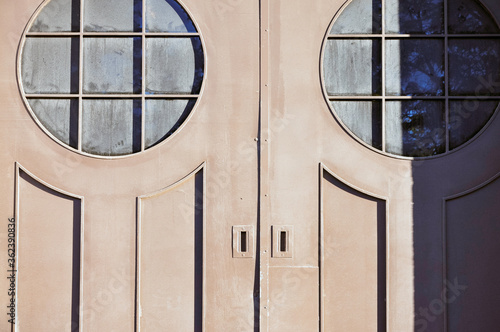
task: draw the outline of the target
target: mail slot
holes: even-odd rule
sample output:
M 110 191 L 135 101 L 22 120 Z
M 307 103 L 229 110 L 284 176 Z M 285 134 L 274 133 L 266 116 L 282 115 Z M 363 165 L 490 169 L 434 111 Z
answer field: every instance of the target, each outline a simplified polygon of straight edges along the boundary
M 254 230 L 253 226 L 249 225 L 242 225 L 238 226 L 233 226 L 232 231 L 233 254 L 233 258 L 250 258 L 254 257 Z
M 293 257 L 293 226 L 273 225 L 272 228 L 272 236 L 273 234 L 272 240 L 273 244 L 272 257 L 275 258 L 289 258 Z

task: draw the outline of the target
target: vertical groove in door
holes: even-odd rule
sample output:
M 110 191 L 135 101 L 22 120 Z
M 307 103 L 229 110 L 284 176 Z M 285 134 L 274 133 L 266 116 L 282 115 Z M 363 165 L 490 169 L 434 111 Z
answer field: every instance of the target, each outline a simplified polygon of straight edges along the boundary
M 260 292 L 259 296 L 260 304 L 254 308 L 259 319 L 255 324 L 254 331 L 269 331 L 269 263 L 271 250 L 270 227 L 270 208 L 269 185 L 269 138 L 269 111 L 270 107 L 269 84 L 269 23 L 269 0 L 259 0 L 260 34 L 260 56 L 259 60 L 260 74 L 260 91 L 259 96 L 260 100 L 259 119 L 258 152 L 259 167 L 258 180 L 259 178 L 258 191 L 259 195 L 258 200 L 259 218 L 257 227 L 258 237 L 256 252 L 258 253 L 257 260 L 259 267 Z
M 204 331 L 204 318 L 203 313 L 204 303 L 204 277 L 203 268 L 205 260 L 204 255 L 205 252 L 204 247 L 205 242 L 204 238 L 205 230 L 204 216 L 205 212 L 204 205 L 204 181 L 205 177 L 203 173 L 203 168 L 194 175 L 195 189 L 195 194 L 194 201 L 195 205 L 194 220 L 195 224 L 194 231 L 194 292 L 195 299 L 194 306 L 194 331 Z
M 319 195 L 318 194 L 319 200 L 319 217 L 318 248 L 318 255 L 319 277 L 319 332 L 325 332 L 324 309 L 324 297 L 323 293 L 324 277 L 324 240 L 323 236 L 324 232 L 324 216 L 323 209 L 324 203 L 323 184 L 324 170 L 323 165 L 319 162 L 319 175 L 318 179 Z

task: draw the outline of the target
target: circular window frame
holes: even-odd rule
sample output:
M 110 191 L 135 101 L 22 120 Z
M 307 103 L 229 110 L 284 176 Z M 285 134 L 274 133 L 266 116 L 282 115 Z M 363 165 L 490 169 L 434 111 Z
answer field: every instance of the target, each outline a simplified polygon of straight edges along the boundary
M 321 45 L 319 73 L 320 79 L 320 83 L 324 99 L 334 119 L 348 135 L 355 139 L 359 143 L 377 154 L 394 159 L 405 160 L 428 160 L 446 157 L 463 149 L 474 142 L 495 120 L 500 112 L 500 96 L 495 96 L 495 99 L 479 98 L 472 100 L 497 100 L 498 104 L 488 120 L 476 134 L 460 145 L 452 149 L 449 149 L 449 137 L 445 142 L 445 152 L 433 155 L 425 156 L 405 156 L 392 153 L 385 151 L 384 142 L 382 139 L 382 149 L 379 149 L 367 143 L 356 134 L 344 123 L 342 119 L 337 113 L 331 103 L 332 99 L 341 101 L 347 99 L 336 99 L 329 95 L 327 91 L 326 82 L 324 71 L 325 56 L 327 43 L 331 36 L 330 32 L 336 22 L 344 11 L 354 0 L 346 0 L 336 12 L 328 26 Z M 483 0 L 477 0 L 481 6 L 485 9 L 500 29 L 500 23 L 498 18 L 486 5 Z M 349 99 L 349 101 L 371 101 L 379 99 L 382 100 L 386 97 L 378 98 L 369 98 L 374 96 L 367 95 L 357 99 L 355 98 Z M 412 98 L 412 96 L 407 96 L 401 95 L 399 100 L 427 100 L 424 98 Z M 369 34 L 363 34 L 363 38 L 371 39 L 374 33 Z M 449 124 L 448 119 L 444 126 L 447 133 L 449 131 L 448 126 Z M 449 109 L 444 108 L 445 114 L 449 114 Z M 382 13 L 384 12 L 384 5 L 382 0 Z M 397 34 L 391 34 L 391 37 L 397 37 Z M 381 75 L 386 75 L 382 70 Z M 450 136 L 446 133 L 445 137 Z M 382 14 L 382 20 L 385 18 Z M 443 101 L 446 99 L 443 95 Z M 384 116 L 381 120 L 384 121 Z M 443 35 L 447 35 L 445 32 Z
M 206 45 L 203 34 L 198 23 L 187 6 L 180 0 L 174 0 L 185 12 L 188 16 L 197 32 L 186 34 L 193 38 L 197 37 L 200 41 L 203 54 L 203 77 L 200 85 L 200 89 L 195 102 L 186 117 L 178 127 L 167 137 L 147 148 L 141 143 L 143 147 L 140 151 L 117 155 L 102 155 L 90 153 L 73 147 L 57 138 L 38 118 L 31 106 L 26 95 L 22 78 L 22 67 L 23 53 L 27 38 L 34 23 L 39 15 L 43 10 L 52 0 L 44 0 L 37 8 L 31 16 L 24 29 L 18 46 L 16 62 L 16 77 L 19 89 L 23 102 L 31 117 L 42 131 L 59 145 L 68 150 L 83 156 L 97 159 L 110 160 L 129 158 L 135 157 L 156 149 L 174 139 L 188 123 L 193 116 L 197 109 L 204 91 L 207 78 L 207 74 L 208 58 Z M 144 98 L 142 93 L 134 97 L 127 97 L 115 99 L 120 100 Z M 145 32 L 124 32 L 132 36 L 134 33 L 143 36 Z M 141 128 L 141 133 L 144 129 L 144 113 L 142 113 Z M 168 98 L 165 100 L 188 99 L 193 99 L 195 98 L 180 97 L 178 98 Z M 72 33 L 76 36 L 83 38 L 81 31 Z M 106 94 L 102 94 L 103 100 L 112 100 L 116 98 L 106 98 Z M 64 36 L 65 31 L 60 37 L 71 37 L 71 35 Z M 82 26 L 83 16 L 79 19 Z M 81 120 L 81 109 L 79 109 L 79 116 Z M 171 34 L 183 34 L 178 32 L 174 32 Z M 146 6 L 143 1 L 143 9 Z M 46 34 L 58 34 L 50 32 Z M 143 76 L 142 81 L 144 83 L 145 78 Z M 79 93 L 75 96 L 79 99 Z M 145 59 L 142 54 L 141 59 Z M 116 32 L 110 32 L 111 35 Z M 140 112 L 144 112 L 143 108 Z

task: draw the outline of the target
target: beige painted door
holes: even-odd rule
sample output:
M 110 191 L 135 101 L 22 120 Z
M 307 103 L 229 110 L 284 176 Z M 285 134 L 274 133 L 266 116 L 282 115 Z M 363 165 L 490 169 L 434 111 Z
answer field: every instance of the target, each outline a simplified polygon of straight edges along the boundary
M 261 233 L 262 259 L 265 263 L 262 290 L 267 293 L 267 302 L 261 303 L 261 329 L 273 331 L 448 331 L 496 330 L 499 318 L 492 311 L 500 290 L 497 283 L 499 270 L 495 261 L 499 251 L 498 243 L 500 130 L 500 120 L 495 113 L 480 133 L 458 148 L 427 158 L 415 158 L 388 154 L 357 138 L 355 125 L 349 127 L 349 117 L 340 118 L 329 105 L 338 99 L 356 101 L 357 96 L 324 95 L 329 88 L 324 76 L 332 62 L 322 60 L 329 48 L 328 40 L 352 41 L 352 45 L 367 38 L 388 38 L 385 48 L 384 77 L 387 95 L 395 60 L 401 61 L 401 71 L 413 69 L 404 67 L 404 47 L 398 60 L 390 47 L 395 40 L 412 36 L 385 36 L 352 30 L 366 25 L 366 15 L 376 8 L 377 1 L 264 1 L 270 19 L 262 17 L 269 30 L 269 41 L 265 37 L 263 46 L 268 48 L 263 57 L 268 64 L 263 73 L 269 97 L 263 104 L 263 154 L 261 166 Z M 498 23 L 500 16 L 500 6 L 494 1 L 473 2 L 434 1 L 426 8 L 414 2 L 385 1 L 386 11 L 398 4 L 402 9 L 419 13 L 419 23 L 441 4 L 447 6 L 449 27 L 436 33 L 445 43 L 445 34 L 454 34 L 455 39 L 449 37 L 448 73 L 441 76 L 448 92 L 436 93 L 435 100 L 448 100 L 450 110 L 438 133 L 453 143 L 456 133 L 480 120 L 482 112 L 493 114 L 498 105 Z M 363 69 L 355 52 L 344 55 L 339 52 L 333 61 L 358 64 L 353 67 L 337 68 L 332 80 L 338 79 L 339 90 L 363 87 Z M 387 150 L 390 142 L 389 118 L 395 102 L 419 97 L 382 96 L 370 91 L 369 96 L 361 96 L 359 100 L 384 100 Z M 350 20 L 344 22 L 332 33 L 332 19 L 350 4 Z M 461 24 L 473 26 L 472 17 L 480 17 L 481 27 L 469 33 Z M 432 63 L 432 54 L 439 54 L 439 47 L 427 54 L 421 47 L 413 53 L 423 52 Z M 471 34 L 484 31 L 482 40 L 472 43 Z M 458 60 L 457 48 L 472 60 Z M 343 27 L 350 36 L 336 36 Z M 444 52 L 438 55 L 445 72 Z M 473 54 L 473 49 L 483 49 L 483 55 Z M 472 63 L 482 69 L 472 73 Z M 368 71 L 367 81 L 372 82 L 372 70 Z M 421 76 L 431 75 L 419 67 Z M 465 79 L 459 83 L 455 81 L 461 74 Z M 461 28 L 469 37 L 457 34 Z M 399 78 L 402 82 L 407 79 L 402 72 Z M 407 18 L 399 13 L 401 23 Z M 491 60 L 482 57 L 489 52 Z M 369 17 L 368 28 L 373 28 Z
M 332 114 L 323 93 L 320 65 L 322 45 L 333 17 L 343 5 L 343 1 L 310 1 L 269 1 L 269 70 L 266 74 L 269 80 L 269 159 L 263 167 L 268 173 L 261 177 L 268 183 L 269 199 L 260 205 L 266 209 L 266 224 L 262 226 L 261 241 L 271 253 L 266 257 L 268 265 L 266 270 L 269 307 L 267 320 L 262 318 L 264 331 L 386 331 L 386 317 L 390 317 L 387 330 L 396 331 L 411 331 L 413 312 L 413 288 L 411 192 L 411 162 L 383 156 L 360 144 L 346 132 Z M 283 240 L 288 242 L 288 247 L 281 245 Z
M 251 249 L 252 227 L 255 233 L 257 218 L 257 151 L 259 88 L 259 4 L 255 1 L 232 3 L 186 0 L 181 3 L 196 24 L 197 32 L 172 38 L 201 38 L 205 56 L 204 82 L 195 107 L 180 129 L 163 142 L 142 152 L 120 157 L 95 157 L 86 142 L 84 129 L 75 148 L 70 148 L 51 137 L 39 126 L 23 101 L 16 69 L 24 29 L 41 4 L 40 0 L 0 3 L 2 40 L 1 61 L 2 111 L 0 117 L 2 154 L 0 159 L 2 171 L 1 210 L 5 222 L 1 242 L 7 248 L 7 219 L 15 216 L 17 228 L 16 330 L 23 331 L 194 331 L 228 331 L 245 330 L 254 325 L 254 295 L 259 293 L 255 281 L 255 259 L 248 253 L 245 258 L 234 259 L 232 249 L 232 226 L 246 225 L 247 249 Z M 86 10 L 94 10 L 94 19 L 117 19 L 112 14 L 130 13 L 137 1 L 121 1 L 110 11 L 108 4 L 88 0 Z M 87 50 L 104 41 L 109 43 L 100 47 L 116 47 L 105 36 L 83 35 L 83 88 L 85 93 L 86 66 L 92 64 L 85 59 Z M 79 1 L 54 1 L 47 15 L 56 15 L 62 22 L 46 20 L 49 26 L 64 24 L 69 7 Z M 79 38 L 79 27 L 76 32 L 60 35 L 29 36 L 31 43 L 58 38 Z M 9 281 L 2 277 L 0 303 L 9 304 Z M 160 7 L 168 2 L 150 1 L 152 10 L 158 5 L 158 19 L 169 20 Z M 144 42 L 153 44 L 171 36 L 147 35 Z M 4 312 L 0 324 L 0 331 L 11 330 Z M 142 38 L 140 31 L 122 33 L 132 38 Z M 83 107 L 99 97 L 83 96 Z M 6 255 L 0 264 L 2 271 L 7 272 L 8 264 Z M 96 129 L 87 142 L 101 139 Z M 139 92 L 139 102 L 152 96 Z M 86 154 L 76 151 L 81 146 L 91 152 Z M 48 47 L 48 52 L 59 52 L 57 47 Z M 102 76 L 110 75 L 103 66 Z M 67 63 L 55 63 L 55 69 Z
M 263 188 L 269 190 L 269 199 L 263 198 L 262 238 L 263 248 L 270 248 L 265 274 L 268 278 L 269 316 L 262 320 L 271 331 L 451 331 L 495 330 L 499 323 L 492 311 L 500 290 L 497 284 L 499 270 L 494 262 L 498 252 L 498 205 L 499 139 L 500 119 L 494 115 L 478 135 L 469 133 L 469 143 L 443 154 L 425 159 L 393 156 L 382 152 L 356 137 L 356 123 L 350 123 L 347 114 L 333 116 L 335 101 L 351 101 L 384 100 L 385 151 L 394 138 L 389 131 L 391 111 L 398 98 L 419 99 L 419 96 L 388 98 L 394 65 L 411 72 L 411 65 L 404 67 L 405 47 L 400 48 L 397 59 L 391 47 L 395 40 L 408 37 L 378 35 L 356 31 L 376 7 L 377 1 L 269 1 L 269 70 L 263 74 L 269 81 L 269 131 L 264 144 L 270 150 L 263 166 Z M 442 79 L 448 92 L 436 93 L 436 100 L 447 100 L 450 110 L 439 132 L 452 145 L 457 136 L 481 118 L 481 112 L 492 114 L 498 106 L 498 27 L 500 8 L 497 2 L 485 1 L 480 4 L 461 1 L 433 2 L 426 8 L 418 9 L 419 3 L 398 1 L 381 1 L 386 17 L 393 5 L 418 13 L 419 23 L 440 5 L 448 9 L 448 28 L 434 33 L 445 40 L 445 34 L 454 34 L 455 39 L 446 40 L 449 50 L 441 68 L 449 64 Z M 340 52 L 327 60 L 331 40 L 355 44 L 369 37 L 383 39 L 385 50 L 380 63 L 385 73 L 377 78 L 387 87 L 383 95 L 355 96 L 363 86 L 363 68 L 355 52 L 344 57 Z M 355 67 L 336 68 L 330 82 L 324 77 L 333 63 L 341 63 L 344 59 Z M 329 91 L 331 81 L 338 82 L 339 90 L 352 90 L 342 96 L 323 92 L 322 85 Z M 455 31 L 462 33 L 485 33 L 480 41 L 460 40 L 464 36 Z M 330 23 L 347 6 L 345 18 L 334 30 Z M 479 17 L 481 28 L 467 32 L 471 17 Z M 444 58 L 438 47 L 429 55 L 421 47 L 412 54 L 423 52 L 432 63 L 432 53 Z M 401 33 L 410 19 L 399 13 Z M 373 84 L 375 73 L 370 68 L 366 80 Z M 376 30 L 375 23 L 368 17 L 368 28 Z M 398 84 L 409 79 L 399 72 Z M 457 57 L 457 49 L 470 59 Z M 482 49 L 483 55 L 473 54 L 473 49 Z M 420 67 L 419 74 L 433 76 Z M 478 65 L 481 71 L 473 71 L 472 65 Z M 291 245 L 280 247 L 282 239 Z M 380 24 L 389 26 L 390 17 Z M 491 62 L 482 56 L 492 54 Z
M 2 186 L 0 205 L 5 220 L 16 217 L 16 328 L 21 331 L 79 330 L 84 331 L 386 331 L 470 331 L 481 324 L 481 331 L 498 325 L 493 314 L 477 319 L 478 314 L 494 308 L 494 299 L 498 298 L 497 270 L 491 263 L 498 251 L 497 238 L 499 147 L 500 120 L 494 116 L 484 131 L 469 144 L 453 152 L 423 160 L 388 155 L 364 144 L 335 116 L 323 91 L 322 52 L 333 17 L 345 5 L 344 1 L 317 0 L 207 1 L 184 0 L 182 4 L 195 22 L 205 53 L 204 85 L 191 114 L 176 133 L 158 145 L 137 154 L 112 159 L 83 154 L 58 143 L 39 126 L 26 107 L 15 71 L 24 28 L 41 3 L 37 0 L 2 2 L 2 110 L 0 117 L 2 153 Z M 1 303 L 10 303 L 10 280 L 2 279 Z M 499 5 L 491 1 L 485 3 L 494 16 L 500 15 Z M 7 224 L 2 232 L 2 243 L 10 243 Z M 6 318 L 0 322 L 1 331 L 12 328 Z M 5 272 L 9 269 L 7 255 L 0 265 Z

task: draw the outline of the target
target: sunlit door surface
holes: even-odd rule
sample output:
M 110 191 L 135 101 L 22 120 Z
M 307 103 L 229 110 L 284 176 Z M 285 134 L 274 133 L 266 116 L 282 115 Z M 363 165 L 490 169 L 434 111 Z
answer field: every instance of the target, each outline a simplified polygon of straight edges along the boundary
M 257 227 L 257 166 L 258 100 L 259 55 L 258 47 L 259 3 L 246 1 L 225 10 L 211 1 L 137 0 L 94 1 L 90 0 L 29 0 L 21 2 L 1 2 L 1 35 L 3 46 L 1 52 L 2 111 L 0 117 L 2 186 L 0 204 L 4 218 L 16 218 L 16 324 L 11 326 L 7 319 L 0 320 L 0 331 L 39 331 L 238 331 L 254 325 L 255 258 L 233 259 L 231 252 L 231 226 L 241 224 Z M 2 277 L 0 303 L 10 303 L 8 279 Z M 1 269 L 7 272 L 7 257 L 0 262 Z

